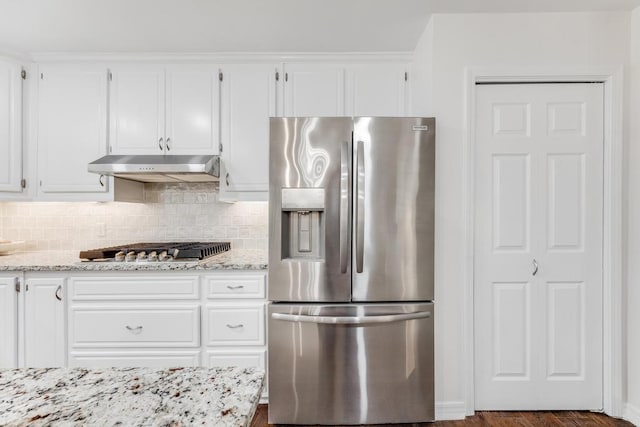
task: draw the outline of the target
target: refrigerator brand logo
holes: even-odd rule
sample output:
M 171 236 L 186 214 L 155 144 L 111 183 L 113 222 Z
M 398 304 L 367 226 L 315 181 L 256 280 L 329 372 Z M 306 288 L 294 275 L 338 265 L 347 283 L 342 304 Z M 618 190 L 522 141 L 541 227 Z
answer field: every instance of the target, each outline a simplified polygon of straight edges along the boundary
M 428 131 L 429 129 L 430 128 L 426 125 L 413 125 L 412 128 L 413 131 Z

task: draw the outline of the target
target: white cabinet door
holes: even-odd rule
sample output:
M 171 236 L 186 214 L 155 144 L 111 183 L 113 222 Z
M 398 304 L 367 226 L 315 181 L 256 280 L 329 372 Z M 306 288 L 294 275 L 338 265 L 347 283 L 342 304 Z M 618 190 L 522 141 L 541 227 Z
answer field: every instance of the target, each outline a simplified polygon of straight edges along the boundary
M 510 85 L 482 85 L 477 88 L 475 182 L 476 190 L 474 283 L 476 406 L 477 410 L 599 410 L 603 406 L 602 383 L 603 318 L 602 312 L 603 182 L 603 84 L 514 84 Z
M 16 288 L 19 278 L 3 276 L 0 279 L 0 368 L 13 368 L 17 367 L 17 310 L 18 302 Z
M 337 64 L 285 64 L 284 105 L 284 116 L 345 116 L 345 66 Z
M 25 367 L 62 367 L 66 365 L 66 355 L 64 291 L 64 278 L 40 278 L 26 280 L 25 305 Z
M 406 115 L 406 87 L 405 74 L 407 67 L 403 64 L 393 64 L 376 63 L 372 64 L 359 64 L 349 66 L 347 70 L 346 100 L 347 108 L 347 115 L 356 116 L 370 116 L 379 117 L 383 116 L 400 117 Z
M 110 99 L 110 150 L 112 154 L 163 154 L 165 149 L 165 76 L 163 67 L 138 65 L 117 67 L 111 68 Z
M 221 199 L 244 198 L 237 193 L 250 192 L 254 194 L 243 199 L 267 200 L 268 181 L 269 116 L 275 116 L 277 103 L 276 94 L 277 83 L 276 76 L 277 66 L 268 64 L 226 65 L 223 70 L 221 118 L 223 174 L 221 176 Z
M 58 193 L 109 193 L 107 177 L 102 177 L 87 171 L 88 163 L 106 154 L 107 140 L 107 68 L 92 66 L 40 66 L 38 106 L 38 171 L 39 191 L 40 195 L 54 195 Z
M 22 174 L 22 91 L 21 66 L 16 63 L 0 60 L 0 192 L 9 192 L 18 193 L 22 191 L 21 182 Z
M 167 154 L 218 154 L 219 136 L 219 80 L 218 69 L 209 66 L 193 67 L 172 67 L 167 70 L 166 79 L 166 117 L 165 150 Z

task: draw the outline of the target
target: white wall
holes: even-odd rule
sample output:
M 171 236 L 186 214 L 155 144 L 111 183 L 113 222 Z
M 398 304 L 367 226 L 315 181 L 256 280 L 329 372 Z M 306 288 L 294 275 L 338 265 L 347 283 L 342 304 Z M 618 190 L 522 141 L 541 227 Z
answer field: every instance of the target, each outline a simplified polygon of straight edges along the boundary
M 640 255 L 640 166 L 640 98 L 640 7 L 632 11 L 631 22 L 630 66 L 629 70 L 630 82 L 629 99 L 630 97 L 629 143 L 626 157 L 628 178 L 626 187 L 627 201 L 627 244 L 626 271 L 627 293 L 626 297 L 627 303 L 627 404 L 624 417 L 640 426 Z
M 436 256 L 436 299 L 438 314 L 436 324 L 436 400 L 441 418 L 453 418 L 464 414 L 466 380 L 468 376 L 463 358 L 464 347 L 463 322 L 465 275 L 462 263 L 464 259 L 466 239 L 464 233 L 467 217 L 464 207 L 464 163 L 465 108 L 464 99 L 466 67 L 504 68 L 509 69 L 539 67 L 581 67 L 628 64 L 630 13 L 543 13 L 519 14 L 434 14 L 429 24 L 434 27 L 425 31 L 415 56 L 431 55 L 432 67 L 432 99 L 422 105 L 417 98 L 430 95 L 413 93 L 414 106 L 433 105 L 431 113 L 437 118 Z

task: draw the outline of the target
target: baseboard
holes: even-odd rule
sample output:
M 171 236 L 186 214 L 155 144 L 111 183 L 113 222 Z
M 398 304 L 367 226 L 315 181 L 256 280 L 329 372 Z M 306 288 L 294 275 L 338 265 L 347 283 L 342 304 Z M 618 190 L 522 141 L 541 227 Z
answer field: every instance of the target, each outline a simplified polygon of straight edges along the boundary
M 435 418 L 437 421 L 446 420 L 461 420 L 465 419 L 466 415 L 466 407 L 464 402 L 460 401 L 451 401 L 447 402 L 435 402 Z
M 637 407 L 627 402 L 624 406 L 623 413 L 623 419 L 627 420 L 637 426 L 640 426 L 640 408 Z

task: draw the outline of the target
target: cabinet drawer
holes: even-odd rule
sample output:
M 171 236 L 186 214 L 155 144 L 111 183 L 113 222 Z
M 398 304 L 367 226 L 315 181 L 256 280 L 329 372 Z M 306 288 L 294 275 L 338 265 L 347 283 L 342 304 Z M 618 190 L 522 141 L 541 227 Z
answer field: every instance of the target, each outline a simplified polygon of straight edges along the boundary
M 192 367 L 199 366 L 200 351 L 181 351 L 171 352 L 155 351 L 137 352 L 71 352 L 69 356 L 69 367 L 105 368 L 110 367 L 144 367 L 157 368 L 180 367 Z
M 73 347 L 199 347 L 199 306 L 191 305 L 176 307 L 151 306 L 141 307 L 101 306 L 73 307 L 70 312 L 70 341 Z
M 75 277 L 70 280 L 71 299 L 76 301 L 89 300 L 142 300 L 155 299 L 164 300 L 169 299 L 173 300 L 180 299 L 199 299 L 199 278 L 195 276 L 166 276 L 150 277 Z
M 226 274 L 224 275 L 209 276 L 205 278 L 205 284 L 208 299 L 241 298 L 249 298 L 260 299 L 265 297 L 265 274 Z
M 208 305 L 206 309 L 207 311 L 207 331 L 206 338 L 208 346 L 223 345 L 264 345 L 265 340 L 264 337 L 264 303 L 252 303 L 254 304 L 236 305 Z
M 264 370 L 265 368 L 265 350 L 250 350 L 224 351 L 212 350 L 206 352 L 206 365 L 209 367 L 222 367 L 237 366 L 243 368 L 254 367 L 258 367 Z

